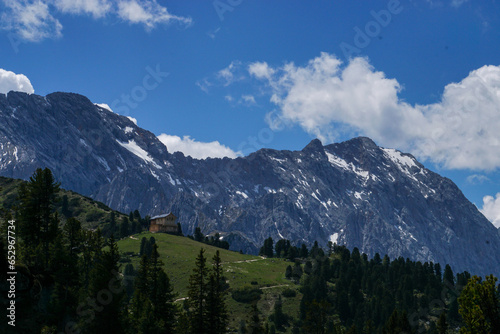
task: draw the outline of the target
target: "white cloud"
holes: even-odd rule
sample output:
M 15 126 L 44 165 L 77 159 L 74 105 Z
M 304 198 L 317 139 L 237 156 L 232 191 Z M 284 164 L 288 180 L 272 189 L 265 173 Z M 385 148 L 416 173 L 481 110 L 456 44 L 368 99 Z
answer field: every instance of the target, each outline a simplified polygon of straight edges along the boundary
M 248 69 L 249 73 L 257 78 L 262 79 L 269 79 L 273 75 L 275 71 L 265 62 L 254 62 L 249 65 Z
M 469 1 L 470 0 L 452 0 L 451 2 L 451 6 L 457 8 L 461 6 L 465 3 Z
M 192 22 L 191 18 L 188 18 L 177 16 L 170 14 L 166 8 L 158 4 L 156 0 L 120 0 L 118 3 L 118 16 L 131 23 L 135 23 L 144 24 L 149 29 L 154 28 L 157 24 L 178 22 L 183 24 L 190 25 Z
M 6 94 L 10 91 L 17 91 L 24 92 L 30 94 L 34 94 L 34 89 L 29 79 L 25 75 L 21 74 L 15 74 L 14 72 L 3 70 L 5 69 L 0 69 L 0 93 Z
M 55 7 L 60 11 L 64 13 L 77 14 L 91 14 L 95 18 L 100 18 L 104 16 L 109 13 L 112 8 L 112 3 L 108 0 L 55 0 L 54 3 Z
M 256 101 L 254 96 L 252 95 L 242 95 L 242 103 L 249 105 L 253 105 L 256 104 Z
M 498 228 L 500 227 L 500 193 L 497 193 L 495 198 L 491 196 L 484 196 L 483 199 L 483 208 L 481 209 L 480 210 L 487 219 L 491 221 L 494 226 Z
M 39 41 L 51 37 L 57 38 L 62 36 L 62 24 L 55 18 L 51 14 L 47 3 L 43 1 L 11 0 L 2 0 L 7 10 L 1 13 L 1 21 L 0 25 L 3 29 L 11 31 L 16 34 L 22 39 L 28 41 Z
M 479 174 L 475 174 L 468 176 L 466 179 L 467 182 L 473 185 L 483 184 L 485 182 L 490 181 L 490 180 L 487 176 Z
M 5 9 L 0 15 L 1 20 L 0 27 L 16 34 L 25 41 L 36 42 L 49 38 L 58 38 L 62 36 L 62 25 L 56 16 L 63 14 L 80 15 L 90 15 L 96 19 L 114 15 L 129 23 L 144 25 L 147 30 L 152 29 L 161 24 L 179 23 L 185 25 L 189 25 L 193 22 L 191 18 L 178 16 L 170 14 L 166 8 L 157 3 L 157 0 L 35 0 L 0 0 Z
M 240 78 L 235 77 L 235 71 L 239 68 L 240 62 L 236 61 L 233 61 L 225 68 L 221 70 L 217 73 L 217 77 L 218 77 L 224 80 L 224 86 L 227 86 L 231 84 L 236 80 L 239 80 Z
M 224 157 L 235 158 L 242 155 L 240 152 L 235 152 L 226 146 L 221 144 L 217 141 L 209 142 L 200 142 L 190 138 L 190 136 L 185 136 L 182 138 L 165 134 L 158 135 L 158 139 L 166 146 L 169 152 L 181 152 L 188 156 L 198 159 L 215 158 L 220 158 Z
M 463 168 L 482 170 L 492 170 L 500 167 L 500 139 L 498 135 L 500 128 L 500 66 L 485 66 L 472 72 L 460 82 L 446 85 L 440 102 L 428 105 L 411 105 L 400 99 L 398 95 L 402 88 L 396 79 L 387 78 L 383 72 L 377 71 L 371 66 L 366 58 L 355 58 L 345 65 L 333 55 L 323 53 L 318 57 L 312 59 L 304 67 L 289 63 L 279 68 L 263 70 L 249 69 L 250 73 L 255 77 L 266 82 L 271 96 L 271 102 L 279 108 L 272 118 L 280 120 L 280 124 L 298 124 L 306 131 L 318 137 L 324 142 L 331 142 L 343 135 L 353 135 L 362 134 L 372 138 L 382 145 L 409 151 L 423 160 L 430 160 L 450 169 Z
M 209 88 L 213 85 L 207 78 L 204 78 L 204 79 L 197 81 L 196 84 L 203 92 L 207 93 L 209 92 Z

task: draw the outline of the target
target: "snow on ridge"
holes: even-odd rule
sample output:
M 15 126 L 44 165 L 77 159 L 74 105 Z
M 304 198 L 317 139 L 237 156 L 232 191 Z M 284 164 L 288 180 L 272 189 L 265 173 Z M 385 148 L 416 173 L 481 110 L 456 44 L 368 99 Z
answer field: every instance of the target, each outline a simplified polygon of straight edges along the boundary
M 162 167 L 156 164 L 153 159 L 149 156 L 148 152 L 143 149 L 132 139 L 133 140 L 130 140 L 126 143 L 121 142 L 118 140 L 116 140 L 120 145 L 138 157 L 146 162 L 153 164 L 156 168 L 161 169 L 162 169 Z
M 124 131 L 126 135 L 127 134 L 133 132 L 133 128 L 131 127 L 127 127 L 129 126 L 125 127 Z
M 97 103 L 93 104 L 103 109 L 105 109 L 111 112 L 113 112 L 113 111 L 108 104 L 102 103 L 100 104 Z
M 249 196 L 244 192 L 238 191 L 236 191 L 236 194 L 241 195 L 243 198 L 248 199 Z
M 351 171 L 358 175 L 359 176 L 364 179 L 367 179 L 369 176 L 369 172 L 361 169 L 359 169 L 352 163 L 348 163 L 343 159 L 330 153 L 325 151 L 326 154 L 328 158 L 328 161 L 333 165 L 341 168 L 347 171 Z
M 288 160 L 284 159 L 280 159 L 275 157 L 269 156 L 269 160 L 270 159 L 274 161 L 277 161 L 279 163 L 284 163 Z
M 394 149 L 391 149 L 383 148 L 384 154 L 392 161 L 397 165 L 402 167 L 405 166 L 409 168 L 416 167 L 418 167 L 414 160 L 409 156 L 404 155 L 400 152 Z

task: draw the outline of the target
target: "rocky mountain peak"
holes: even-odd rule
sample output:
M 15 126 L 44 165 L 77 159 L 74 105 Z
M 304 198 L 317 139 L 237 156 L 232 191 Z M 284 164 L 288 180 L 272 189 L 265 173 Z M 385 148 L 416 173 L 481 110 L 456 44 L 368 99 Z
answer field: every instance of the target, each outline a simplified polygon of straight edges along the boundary
M 205 233 L 218 232 L 231 242 L 232 249 L 256 253 L 266 238 L 271 236 L 275 241 L 285 237 L 297 245 L 318 242 L 324 247 L 330 241 L 359 249 L 371 256 L 377 253 L 451 265 L 456 272 L 466 270 L 476 274 L 500 274 L 500 233 L 463 195 L 453 182 L 428 170 L 412 156 L 394 149 L 378 147 L 371 139 L 363 137 L 325 146 L 318 140 L 313 140 L 301 151 L 283 151 L 264 149 L 242 158 L 196 160 L 179 153 L 170 154 L 154 134 L 137 126 L 127 118 L 98 107 L 79 94 L 55 93 L 44 97 L 19 93 L 0 96 L 0 176 L 28 179 L 37 167 L 49 167 L 64 187 L 94 198 L 124 213 L 138 209 L 143 216 L 172 212 L 178 217 L 184 233 L 192 234 L 197 226 Z
M 302 151 L 306 153 L 313 152 L 311 153 L 318 152 L 323 152 L 324 150 L 324 148 L 322 142 L 318 139 L 313 139 L 308 145 L 304 147 Z

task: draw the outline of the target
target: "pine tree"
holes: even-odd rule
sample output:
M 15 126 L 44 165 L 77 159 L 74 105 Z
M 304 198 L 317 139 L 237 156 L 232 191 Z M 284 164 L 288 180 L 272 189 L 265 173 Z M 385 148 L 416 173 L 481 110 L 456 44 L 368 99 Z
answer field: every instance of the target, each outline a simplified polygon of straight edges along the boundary
M 253 303 L 252 306 L 251 315 L 249 324 L 248 329 L 249 334 L 261 334 L 265 333 L 264 329 L 262 326 L 261 321 L 259 315 L 259 311 L 256 303 Z
M 127 237 L 130 233 L 129 222 L 129 218 L 125 217 L 124 216 L 120 225 L 120 238 L 122 238 Z
M 109 233 L 114 235 L 118 235 L 117 231 L 116 230 L 116 220 L 115 213 L 113 210 L 110 215 L 109 232 Z
M 142 237 L 141 242 L 139 255 L 142 257 L 145 253 L 145 249 L 147 242 L 148 242 L 146 237 Z
M 448 330 L 448 325 L 445 312 L 442 312 L 439 318 L 437 323 L 437 327 L 439 334 L 446 334 L 447 328 Z
M 62 202 L 61 213 L 67 218 L 69 218 L 71 215 L 71 211 L 69 210 L 68 197 L 69 196 L 65 195 L 62 198 Z
M 448 263 L 445 267 L 445 269 L 443 277 L 443 281 L 452 286 L 454 286 L 454 275 L 452 270 L 449 264 Z
M 269 318 L 274 324 L 277 330 L 282 331 L 284 331 L 284 326 L 287 325 L 287 316 L 283 313 L 281 295 L 279 295 L 279 297 L 274 306 L 274 308 L 273 312 Z
M 174 331 L 176 311 L 174 304 L 175 295 L 168 276 L 163 269 L 163 262 L 159 258 L 158 245 L 154 243 L 149 262 L 149 275 L 148 279 L 149 283 L 149 299 L 151 303 L 158 332 L 162 332 L 170 333 Z
M 212 260 L 212 268 L 209 279 L 206 312 L 206 316 L 208 323 L 208 333 L 215 334 L 221 334 L 226 333 L 226 329 L 228 324 L 228 316 L 225 301 L 226 292 L 225 291 L 225 280 L 223 276 L 223 270 L 219 251 L 217 250 Z
M 125 295 L 119 272 L 119 262 L 120 256 L 117 244 L 112 236 L 108 242 L 109 250 L 103 251 L 91 271 L 88 293 L 85 300 L 90 300 L 93 304 L 99 306 L 94 313 L 89 317 L 82 317 L 81 325 L 83 333 L 95 333 L 99 332 L 106 333 L 123 333 L 125 317 L 124 310 Z
M 201 231 L 201 228 L 196 226 L 194 236 L 194 240 L 199 242 L 203 242 L 205 241 L 205 237 Z
M 500 303 L 499 298 L 500 292 L 500 288 L 496 286 L 497 278 L 490 274 L 483 282 L 478 276 L 473 276 L 463 290 L 458 300 L 460 305 L 459 312 L 465 324 L 461 329 L 460 333 L 485 333 L 500 334 Z
M 56 199 L 59 189 L 59 184 L 55 181 L 51 171 L 47 168 L 43 170 L 38 168 L 28 182 L 20 185 L 18 191 L 19 208 L 17 217 L 18 223 L 19 235 L 23 242 L 23 262 L 37 271 L 41 271 L 48 266 L 49 256 L 49 244 L 57 238 L 58 228 L 58 220 L 53 213 Z
M 205 316 L 205 310 L 207 298 L 207 288 L 209 276 L 209 272 L 206 263 L 206 259 L 204 255 L 205 249 L 201 248 L 195 262 L 195 267 L 192 274 L 189 279 L 189 284 L 188 293 L 190 309 L 190 320 L 191 332 L 201 334 L 207 333 L 207 320 Z

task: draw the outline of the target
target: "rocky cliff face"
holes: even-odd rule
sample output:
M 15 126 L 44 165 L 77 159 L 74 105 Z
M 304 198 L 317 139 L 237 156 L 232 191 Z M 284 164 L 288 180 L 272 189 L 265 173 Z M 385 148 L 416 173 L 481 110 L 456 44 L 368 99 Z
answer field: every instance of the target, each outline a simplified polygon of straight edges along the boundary
M 154 215 L 171 211 L 179 218 L 185 233 L 193 233 L 195 227 L 200 226 L 204 232 L 222 232 L 235 250 L 256 252 L 266 237 L 291 239 L 296 244 L 317 242 L 324 245 L 329 241 L 357 248 L 371 256 L 376 253 L 387 254 L 392 258 L 402 256 L 414 260 L 450 263 L 455 271 L 467 270 L 479 274 L 500 273 L 500 233 L 463 195 L 453 182 L 425 168 L 413 156 L 391 149 L 381 148 L 368 138 L 357 138 L 341 143 L 324 146 L 316 139 L 300 151 L 280 151 L 264 149 L 243 158 L 195 160 L 180 153 L 170 153 L 154 134 L 140 128 L 127 118 L 95 105 L 86 98 L 77 94 L 55 93 L 44 97 L 11 92 L 6 96 L 0 94 L 0 175 L 27 179 L 37 167 L 50 167 L 64 187 L 90 196 L 124 212 L 139 209 L 143 215 Z

